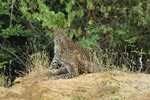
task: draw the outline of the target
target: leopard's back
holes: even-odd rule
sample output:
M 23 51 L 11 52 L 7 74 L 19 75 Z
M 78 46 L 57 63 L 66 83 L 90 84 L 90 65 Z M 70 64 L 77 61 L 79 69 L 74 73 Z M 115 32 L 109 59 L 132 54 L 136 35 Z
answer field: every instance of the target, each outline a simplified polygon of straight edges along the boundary
M 68 45 L 68 53 L 70 53 L 74 55 L 78 55 L 76 56 L 80 57 L 81 61 L 82 60 L 92 61 L 93 60 L 92 57 L 91 52 L 79 45 L 74 43 L 75 42 L 69 41 L 67 45 Z

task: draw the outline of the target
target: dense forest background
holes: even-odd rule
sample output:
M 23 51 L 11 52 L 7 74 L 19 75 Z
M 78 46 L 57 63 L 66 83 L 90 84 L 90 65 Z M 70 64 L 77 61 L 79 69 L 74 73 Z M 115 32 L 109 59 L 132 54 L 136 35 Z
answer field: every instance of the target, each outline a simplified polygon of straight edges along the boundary
M 96 53 L 99 58 L 104 66 L 105 67 L 111 67 L 119 69 L 126 69 L 129 71 L 140 72 L 144 72 L 149 73 L 150 71 L 150 21 L 150 0 L 123 0 L 125 1 L 117 0 L 0 0 L 0 83 L 2 86 L 5 82 L 12 81 L 16 77 L 29 73 L 29 68 L 26 67 L 30 61 L 27 57 L 34 57 L 34 54 L 44 55 L 43 51 L 44 52 L 48 52 L 49 60 L 51 60 L 53 53 L 53 47 L 52 30 L 56 28 L 64 28 L 68 30 L 68 36 L 76 43 L 92 51 L 96 51 Z M 46 68 L 48 66 L 49 62 L 48 61 L 45 65 Z M 47 59 L 46 57 L 41 59 Z

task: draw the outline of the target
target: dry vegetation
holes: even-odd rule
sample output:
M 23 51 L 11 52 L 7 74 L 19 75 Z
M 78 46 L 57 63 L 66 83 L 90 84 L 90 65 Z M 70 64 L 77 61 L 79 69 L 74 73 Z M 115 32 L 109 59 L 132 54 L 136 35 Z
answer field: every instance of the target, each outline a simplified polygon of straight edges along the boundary
M 14 81 L 13 86 L 8 88 L 0 87 L 0 100 L 150 100 L 150 75 L 146 74 L 138 73 L 129 73 L 121 71 L 113 70 L 108 71 L 99 73 L 88 74 L 84 74 L 74 78 L 65 80 L 63 79 L 58 80 L 54 80 L 53 77 L 48 77 L 47 74 L 47 70 L 45 66 L 47 66 L 49 61 L 48 62 L 48 57 L 46 53 L 44 52 L 39 52 L 41 53 L 36 53 L 29 56 L 28 67 L 29 74 L 23 77 L 18 78 Z
M 101 73 L 88 74 L 84 74 L 74 78 L 66 80 L 53 80 L 52 77 L 47 77 L 46 72 L 47 71 L 42 71 L 41 70 L 40 75 L 37 73 L 32 73 L 24 77 L 16 79 L 13 86 L 9 88 L 6 88 L 0 87 L 0 91 L 1 97 L 0 95 L 0 100 L 150 100 L 150 75 L 134 73 L 129 73 L 113 70 L 115 71 L 109 71 Z

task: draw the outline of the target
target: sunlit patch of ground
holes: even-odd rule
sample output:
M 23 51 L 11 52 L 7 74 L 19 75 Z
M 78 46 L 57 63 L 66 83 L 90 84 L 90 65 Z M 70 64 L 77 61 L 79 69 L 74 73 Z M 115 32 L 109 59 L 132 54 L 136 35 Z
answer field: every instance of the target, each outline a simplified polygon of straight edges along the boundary
M 6 88 L 0 87 L 0 100 L 150 100 L 150 75 L 144 74 L 133 73 L 129 73 L 118 71 L 106 71 L 108 72 L 98 73 L 88 74 L 84 74 L 74 78 L 66 80 L 61 79 L 59 80 L 53 80 L 52 77 L 47 77 L 46 73 L 44 72 L 37 73 L 33 73 L 24 77 L 16 79 L 14 84 L 11 88 Z

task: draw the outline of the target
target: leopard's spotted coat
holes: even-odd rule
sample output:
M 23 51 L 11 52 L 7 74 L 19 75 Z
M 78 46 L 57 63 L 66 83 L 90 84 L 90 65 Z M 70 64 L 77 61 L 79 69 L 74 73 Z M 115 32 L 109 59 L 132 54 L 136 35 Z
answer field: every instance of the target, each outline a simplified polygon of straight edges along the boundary
M 99 65 L 95 58 L 94 60 L 93 54 L 84 48 L 72 42 L 67 36 L 67 31 L 64 29 L 56 29 L 58 30 L 54 30 L 53 34 L 54 42 L 54 54 L 55 54 L 50 66 L 50 69 L 54 69 L 52 68 L 59 69 L 55 72 L 49 71 L 50 76 L 51 75 L 54 75 L 56 79 L 63 78 L 67 79 L 70 78 L 71 78 L 83 73 L 96 72 L 98 72 L 100 70 Z

